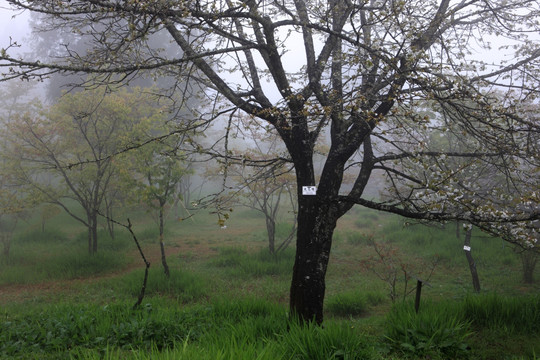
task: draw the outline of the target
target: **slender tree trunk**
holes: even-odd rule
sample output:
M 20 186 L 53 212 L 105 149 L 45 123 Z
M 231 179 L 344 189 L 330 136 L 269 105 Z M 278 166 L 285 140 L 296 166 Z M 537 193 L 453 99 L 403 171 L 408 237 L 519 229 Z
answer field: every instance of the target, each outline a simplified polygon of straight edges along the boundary
M 333 232 L 338 218 L 337 213 L 331 206 L 333 205 L 317 203 L 316 196 L 306 197 L 299 199 L 298 229 L 297 234 L 297 247 L 290 292 L 290 312 L 292 318 L 305 322 L 314 321 L 320 325 L 323 320 L 323 307 L 325 292 L 325 276 L 329 259 Z
M 269 250 L 270 254 L 275 254 L 275 229 L 276 225 L 274 220 L 270 217 L 266 215 L 266 223 L 267 233 L 269 244 Z
M 92 224 L 92 217 L 90 211 L 87 211 L 87 220 L 88 240 L 88 253 L 92 255 L 93 245 Z
M 468 229 L 465 234 L 464 247 L 465 253 L 469 266 L 472 278 L 473 287 L 475 292 L 480 292 L 481 288 L 479 278 L 477 271 L 476 264 L 472 256 L 470 249 L 470 244 L 472 229 Z
M 93 211 L 92 214 L 92 218 L 90 223 L 91 227 L 90 232 L 91 232 L 92 248 L 92 252 L 90 253 L 94 254 L 97 253 L 98 247 L 98 241 L 97 230 L 98 226 L 97 215 L 97 211 Z
M 167 278 L 170 277 L 170 271 L 167 263 L 166 256 L 164 248 L 164 240 L 163 242 L 164 236 L 164 205 L 160 204 L 159 215 L 159 234 L 161 254 L 161 261 L 163 266 L 164 272 Z
M 11 234 L 4 233 L 3 232 L 0 236 L 3 246 L 3 256 L 7 259 L 9 258 L 11 243 Z
M 109 234 L 113 240 L 115 237 L 114 226 L 114 222 L 110 220 L 114 218 L 113 213 L 113 205 L 111 201 L 108 201 L 107 197 L 105 197 L 105 203 L 107 219 L 107 226 Z

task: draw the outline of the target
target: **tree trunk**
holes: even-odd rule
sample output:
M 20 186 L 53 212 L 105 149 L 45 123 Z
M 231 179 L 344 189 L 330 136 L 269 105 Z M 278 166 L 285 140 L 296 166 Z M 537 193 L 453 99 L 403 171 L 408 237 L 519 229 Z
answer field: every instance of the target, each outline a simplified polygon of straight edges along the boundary
M 92 231 L 93 239 L 92 237 L 93 243 L 93 252 L 94 254 L 97 253 L 98 249 L 98 236 L 97 231 L 98 233 L 98 228 L 97 213 L 94 213 L 92 227 Z
M 87 213 L 88 225 L 88 248 L 89 254 L 93 255 L 93 254 L 97 253 L 98 246 L 97 231 L 97 227 L 98 223 L 97 218 L 97 212 L 98 211 L 94 210 Z
M 160 242 L 161 256 L 161 260 L 164 270 L 164 272 L 167 278 L 171 277 L 170 276 L 170 271 L 167 263 L 166 256 L 164 248 L 164 240 L 163 242 L 164 234 L 164 205 L 160 205 L 159 214 L 159 236 Z
M 527 284 L 532 284 L 534 281 L 534 272 L 537 261 L 539 256 L 537 252 L 533 249 L 534 250 L 523 250 L 521 253 L 521 257 L 523 268 L 523 281 Z
M 275 254 L 275 229 L 276 225 L 274 220 L 270 217 L 266 215 L 266 223 L 267 233 L 269 244 L 269 250 L 270 254 Z
M 297 233 L 297 247 L 290 292 L 290 313 L 292 319 L 297 319 L 302 322 L 314 321 L 320 325 L 323 320 L 323 306 L 325 291 L 325 276 L 329 259 L 333 232 L 338 218 L 336 210 L 330 205 L 317 202 L 316 196 L 306 196 L 299 200 L 298 228 Z
M 7 259 L 9 258 L 11 243 L 11 235 L 6 233 L 5 233 L 0 234 L 0 235 L 3 246 L 3 256 Z
M 480 292 L 481 288 L 479 278 L 477 271 L 476 264 L 472 256 L 470 249 L 470 244 L 472 229 L 468 229 L 465 234 L 464 248 L 466 257 L 468 262 L 472 278 L 473 287 L 475 292 Z
M 88 238 L 88 253 L 91 254 L 92 254 L 92 250 L 93 248 L 92 244 L 93 240 L 92 232 L 91 217 L 90 213 L 87 213 L 87 217 L 88 223 L 87 222 Z
M 114 226 L 114 222 L 111 220 L 114 218 L 113 213 L 113 204 L 105 198 L 105 202 L 107 219 L 107 226 L 110 237 L 111 235 L 111 239 L 115 238 Z

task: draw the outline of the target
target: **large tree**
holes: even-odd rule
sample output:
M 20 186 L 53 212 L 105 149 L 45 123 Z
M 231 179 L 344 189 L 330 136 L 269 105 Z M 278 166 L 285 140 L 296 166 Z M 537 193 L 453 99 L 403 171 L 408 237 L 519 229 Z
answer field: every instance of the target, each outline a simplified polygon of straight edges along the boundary
M 511 168 L 521 160 L 538 167 L 538 153 L 516 141 L 539 131 L 538 121 L 520 116 L 521 99 L 537 99 L 540 46 L 529 34 L 538 35 L 540 10 L 537 0 L 416 0 L 406 1 L 384 0 L 243 0 L 197 0 L 188 2 L 177 0 L 118 1 L 102 0 L 52 0 L 30 1 L 8 0 L 14 7 L 52 14 L 55 27 L 78 31 L 93 47 L 86 55 L 67 50 L 54 63 L 13 57 L 10 48 L 2 50 L 0 61 L 7 77 L 40 78 L 52 72 L 79 72 L 96 74 L 99 81 L 118 79 L 117 74 L 131 74 L 157 68 L 168 74 L 189 75 L 209 86 L 204 96 L 215 101 L 200 118 L 202 123 L 240 110 L 252 116 L 260 126 L 274 128 L 288 150 L 284 160 L 294 164 L 299 205 L 296 256 L 290 292 L 290 313 L 304 319 L 322 322 L 326 272 L 334 229 L 338 219 L 356 204 L 413 218 L 433 220 L 461 219 L 475 225 L 538 218 L 538 209 L 526 210 L 515 205 L 522 201 L 539 202 L 539 192 L 509 193 L 507 199 L 491 204 L 491 198 L 475 197 L 467 185 L 454 181 L 454 175 L 443 166 L 446 158 L 457 157 L 469 160 L 471 166 L 504 162 L 507 168 L 493 167 L 504 177 L 510 179 L 515 175 Z M 476 139 L 479 147 L 474 151 L 427 151 L 421 134 L 426 130 L 459 131 L 461 137 Z M 171 58 L 158 51 L 141 51 L 148 34 L 167 31 L 170 41 L 183 51 L 181 56 Z M 379 201 L 362 196 L 376 174 L 383 174 L 399 190 L 391 200 Z M 216 144 L 206 152 L 223 157 L 226 165 L 236 159 L 227 142 L 234 116 L 224 128 L 223 153 Z M 330 148 L 320 169 L 314 165 L 315 146 L 325 137 L 330 138 Z M 496 40 L 502 47 L 485 56 L 509 54 L 499 62 L 479 59 L 479 54 L 488 52 Z M 422 171 L 408 172 L 403 162 L 425 164 Z M 514 92 L 514 96 L 501 98 L 488 95 L 493 88 L 503 93 Z M 353 186 L 341 186 L 346 173 L 355 174 Z M 303 195 L 303 186 L 317 186 L 316 195 Z M 438 113 L 430 118 L 422 109 L 435 107 Z M 435 195 L 440 197 L 440 207 L 428 206 Z M 455 188 L 471 196 L 455 196 Z

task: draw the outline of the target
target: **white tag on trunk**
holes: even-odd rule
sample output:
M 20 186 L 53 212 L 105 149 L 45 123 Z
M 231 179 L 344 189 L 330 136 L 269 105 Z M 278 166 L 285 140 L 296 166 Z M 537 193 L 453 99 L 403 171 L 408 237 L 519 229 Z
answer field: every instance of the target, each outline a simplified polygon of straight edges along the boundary
M 471 251 L 471 247 L 469 246 L 465 246 L 463 247 L 464 251 Z
M 311 195 L 316 195 L 317 187 L 315 186 L 303 186 L 302 189 L 302 195 L 308 195 L 313 196 Z

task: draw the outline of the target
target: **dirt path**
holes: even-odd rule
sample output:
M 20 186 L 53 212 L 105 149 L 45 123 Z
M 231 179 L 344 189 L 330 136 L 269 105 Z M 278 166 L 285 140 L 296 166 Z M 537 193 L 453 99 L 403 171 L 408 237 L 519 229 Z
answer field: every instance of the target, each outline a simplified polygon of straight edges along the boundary
M 67 279 L 27 284 L 14 284 L 0 285 L 0 306 L 14 303 L 37 302 L 49 299 L 59 299 L 72 297 L 84 292 L 85 285 L 96 283 L 104 280 L 117 278 L 127 274 L 137 269 L 143 270 L 145 266 L 137 249 L 133 249 L 128 252 L 129 263 L 121 269 L 116 271 L 83 278 Z M 197 260 L 206 259 L 217 254 L 216 244 L 212 244 L 186 241 L 175 241 L 165 246 L 166 255 L 170 265 L 171 259 L 187 254 L 191 260 Z M 161 256 L 159 244 L 155 243 L 149 244 L 143 244 L 143 251 L 145 256 L 151 264 L 151 269 L 161 268 Z M 219 244 L 222 246 L 235 245 L 230 243 L 228 244 Z

